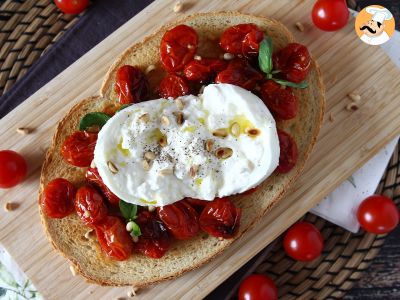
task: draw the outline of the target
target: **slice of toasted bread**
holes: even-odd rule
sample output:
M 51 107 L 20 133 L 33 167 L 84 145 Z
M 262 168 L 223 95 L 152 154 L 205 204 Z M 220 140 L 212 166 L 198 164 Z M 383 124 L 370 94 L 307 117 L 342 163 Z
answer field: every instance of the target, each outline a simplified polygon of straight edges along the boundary
M 309 87 L 304 90 L 294 89 L 300 103 L 300 111 L 295 119 L 278 123 L 278 127 L 291 134 L 297 142 L 300 157 L 295 167 L 290 173 L 283 175 L 274 174 L 263 183 L 256 193 L 249 195 L 232 197 L 235 204 L 243 209 L 240 231 L 235 239 L 221 241 L 204 233 L 200 233 L 196 238 L 186 241 L 175 241 L 165 256 L 160 259 L 151 259 L 136 253 L 125 261 L 117 261 L 110 259 L 101 251 L 95 236 L 88 239 L 84 237 L 89 228 L 84 225 L 75 214 L 63 219 L 51 219 L 41 212 L 42 222 L 52 245 L 71 261 L 82 275 L 93 282 L 104 285 L 132 285 L 139 287 L 176 277 L 187 271 L 197 268 L 220 253 L 253 225 L 258 220 L 268 212 L 274 204 L 278 202 L 291 183 L 298 177 L 314 144 L 322 122 L 324 107 L 324 90 L 319 69 L 316 63 L 312 61 L 311 71 L 308 77 Z M 214 58 L 221 53 L 216 45 L 223 30 L 230 26 L 241 23 L 255 23 L 272 38 L 276 50 L 295 40 L 285 26 L 275 20 L 232 12 L 221 12 L 219 13 L 204 13 L 193 15 L 164 27 L 141 42 L 134 45 L 123 53 L 110 68 L 102 87 L 100 97 L 92 97 L 84 100 L 71 109 L 57 127 L 52 144 L 47 154 L 41 176 L 39 197 L 42 197 L 43 189 L 50 180 L 59 177 L 66 178 L 78 186 L 83 182 L 85 169 L 71 166 L 64 162 L 60 153 L 60 147 L 66 136 L 77 130 L 80 118 L 88 112 L 102 111 L 115 105 L 116 95 L 114 91 L 115 72 L 118 67 L 125 64 L 137 66 L 144 70 L 150 65 L 155 65 L 157 69 L 149 74 L 151 90 L 155 91 L 159 81 L 163 75 L 159 58 L 159 46 L 162 35 L 169 28 L 179 23 L 190 25 L 198 32 L 200 40 L 198 54 Z

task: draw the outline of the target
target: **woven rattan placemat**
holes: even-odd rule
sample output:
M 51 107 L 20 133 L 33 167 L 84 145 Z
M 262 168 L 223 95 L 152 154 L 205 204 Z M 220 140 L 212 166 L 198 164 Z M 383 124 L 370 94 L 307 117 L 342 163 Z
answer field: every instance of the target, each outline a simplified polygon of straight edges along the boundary
M 273 247 L 262 260 L 258 260 L 252 269 L 259 273 L 264 273 L 274 279 L 278 287 L 280 299 L 340 299 L 359 279 L 364 271 L 378 253 L 384 242 L 386 235 L 374 235 L 363 232 L 353 234 L 338 227 L 312 214 L 308 214 L 303 218 L 315 224 L 321 231 L 326 242 L 323 254 L 318 260 L 306 264 L 293 261 L 285 255 L 280 242 L 276 242 Z M 69 27 L 73 25 L 79 16 L 65 15 L 59 12 L 51 0 L 26 1 L 16 0 L 0 0 L 0 96 L 9 90 L 16 81 L 23 77 L 31 65 L 53 45 Z M 398 205 L 400 201 L 400 150 L 398 145 L 376 192 L 392 196 Z

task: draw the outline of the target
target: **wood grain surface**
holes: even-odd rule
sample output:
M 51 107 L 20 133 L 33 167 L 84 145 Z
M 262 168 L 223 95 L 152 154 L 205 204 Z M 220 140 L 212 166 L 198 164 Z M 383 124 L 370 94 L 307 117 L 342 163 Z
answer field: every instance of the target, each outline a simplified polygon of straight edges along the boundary
M 177 279 L 140 291 L 138 299 L 198 299 L 203 297 L 275 238 L 350 175 L 396 135 L 400 133 L 399 105 L 400 91 L 400 73 L 378 47 L 370 47 L 357 40 L 351 21 L 344 30 L 333 33 L 322 33 L 311 26 L 308 12 L 313 0 L 291 1 L 232 1 L 200 0 L 187 3 L 183 13 L 188 14 L 200 11 L 233 10 L 276 18 L 286 24 L 300 42 L 307 45 L 321 66 L 327 89 L 327 112 L 319 140 L 303 174 L 284 199 L 254 228 L 225 252 L 210 263 Z M 42 231 L 36 206 L 39 172 L 45 150 L 49 143 L 56 124 L 70 107 L 83 97 L 96 94 L 108 66 L 125 48 L 152 32 L 164 23 L 182 15 L 172 13 L 174 0 L 158 0 L 132 19 L 0 121 L 0 142 L 3 147 L 20 151 L 29 161 L 29 176 L 23 184 L 9 190 L 0 191 L 1 203 L 12 201 L 20 204 L 18 209 L 10 213 L 0 212 L 0 240 L 46 299 L 110 299 L 126 295 L 127 288 L 100 287 L 88 284 L 78 277 L 72 277 L 68 269 L 68 263 L 52 250 Z M 361 94 L 362 100 L 357 111 L 350 112 L 345 109 L 350 100 L 345 96 L 354 90 Z M 22 126 L 35 128 L 34 132 L 27 136 L 16 135 L 15 129 Z M 305 25 L 305 32 L 297 32 L 294 25 L 298 20 Z M 328 121 L 331 114 L 335 121 Z

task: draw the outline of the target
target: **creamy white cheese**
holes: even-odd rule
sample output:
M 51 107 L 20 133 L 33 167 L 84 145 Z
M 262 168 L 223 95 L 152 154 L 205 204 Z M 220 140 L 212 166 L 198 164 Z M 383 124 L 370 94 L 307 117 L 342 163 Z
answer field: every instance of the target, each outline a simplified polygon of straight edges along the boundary
M 161 206 L 173 203 L 187 197 L 208 200 L 240 193 L 258 185 L 270 175 L 278 165 L 280 151 L 275 121 L 263 102 L 258 97 L 246 90 L 236 86 L 227 84 L 213 84 L 205 87 L 203 94 L 198 96 L 188 95 L 179 98 L 184 105 L 182 111 L 176 104 L 176 100 L 158 99 L 135 104 L 116 113 L 100 131 L 94 154 L 94 159 L 100 175 L 111 191 L 124 201 L 144 206 L 148 205 Z M 222 148 L 232 149 L 232 155 L 225 159 L 217 157 L 216 150 Z M 212 135 L 218 128 L 229 133 L 225 138 Z M 259 135 L 253 137 L 247 133 L 250 128 L 259 130 Z M 208 139 L 213 141 L 212 151 L 207 151 L 205 144 Z M 108 166 L 111 161 L 117 168 L 119 172 L 111 172 Z M 180 111 L 183 115 L 183 124 L 178 124 L 177 115 Z

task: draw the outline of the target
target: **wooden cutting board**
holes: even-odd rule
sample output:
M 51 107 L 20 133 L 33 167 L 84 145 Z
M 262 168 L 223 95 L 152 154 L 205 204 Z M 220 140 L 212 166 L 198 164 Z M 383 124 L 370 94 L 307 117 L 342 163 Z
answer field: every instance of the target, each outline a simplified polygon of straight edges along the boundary
M 310 14 L 313 0 L 293 1 L 254 0 L 250 1 L 222 1 L 214 0 L 186 1 L 183 13 L 177 14 L 172 12 L 174 0 L 158 0 L 128 22 L 23 103 L 0 121 L 0 143 L 2 149 L 13 149 L 22 153 L 29 161 L 29 175 L 24 183 L 10 190 L 0 190 L 1 204 L 11 201 L 20 204 L 14 212 L 0 212 L 0 241 L 30 278 L 43 296 L 48 299 L 110 299 L 126 296 L 127 288 L 100 287 L 86 283 L 79 277 L 72 277 L 67 261 L 52 249 L 42 230 L 36 202 L 40 169 L 46 148 L 49 144 L 56 124 L 72 105 L 85 96 L 96 94 L 107 69 L 120 52 L 134 42 L 138 41 L 165 23 L 183 15 L 201 11 L 233 10 L 276 18 L 285 24 L 295 35 L 298 41 L 308 46 L 310 50 L 321 66 L 327 90 L 327 112 L 317 145 L 307 164 L 303 174 L 286 196 L 255 228 L 246 234 L 225 252 L 208 264 L 177 279 L 140 291 L 138 299 L 201 299 L 274 239 L 349 176 L 388 142 L 400 133 L 400 73 L 380 48 L 363 44 L 357 37 L 353 29 L 354 20 L 350 20 L 347 27 L 337 32 L 329 33 L 319 31 L 311 25 Z M 353 113 L 344 109 L 350 100 L 345 95 L 356 90 L 362 98 L 359 109 Z M 15 133 L 16 127 L 30 127 L 36 129 L 31 135 L 23 136 Z M 296 30 L 294 24 L 299 21 L 305 25 L 304 33 Z

